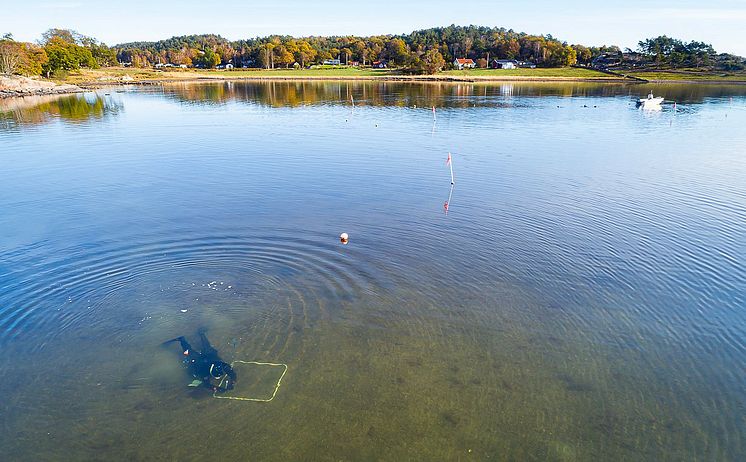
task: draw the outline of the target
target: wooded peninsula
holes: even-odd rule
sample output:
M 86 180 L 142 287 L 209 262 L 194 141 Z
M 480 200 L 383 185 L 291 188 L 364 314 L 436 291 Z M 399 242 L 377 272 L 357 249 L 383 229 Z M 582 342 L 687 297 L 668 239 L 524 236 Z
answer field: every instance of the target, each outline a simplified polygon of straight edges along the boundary
M 697 41 L 686 42 L 665 36 L 641 40 L 635 50 L 612 46 L 588 46 L 564 42 L 550 35 L 533 35 L 497 27 L 451 25 L 417 31 L 403 35 L 305 37 L 277 36 L 231 41 L 214 34 L 181 36 L 154 42 L 133 42 L 109 46 L 95 39 L 67 29 L 48 29 L 36 43 L 18 42 L 8 33 L 0 39 L 0 73 L 5 75 L 40 76 L 61 81 L 83 69 L 126 68 L 159 70 L 210 69 L 233 70 L 295 70 L 300 72 L 313 69 L 384 70 L 389 75 L 431 75 L 456 71 L 484 75 L 486 71 L 503 72 L 525 69 L 538 75 L 542 75 L 542 69 L 583 68 L 629 76 L 638 76 L 653 72 L 660 76 L 715 75 L 727 79 L 746 80 L 746 59 L 732 54 L 716 52 L 710 44 Z M 351 72 L 340 72 L 341 76 L 353 76 Z

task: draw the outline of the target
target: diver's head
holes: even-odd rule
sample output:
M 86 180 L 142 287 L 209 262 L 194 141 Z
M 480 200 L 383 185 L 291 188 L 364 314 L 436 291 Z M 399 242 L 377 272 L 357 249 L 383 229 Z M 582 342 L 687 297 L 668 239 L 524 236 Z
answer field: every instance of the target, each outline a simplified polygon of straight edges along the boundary
M 215 378 L 219 378 L 222 376 L 227 374 L 226 368 L 230 368 L 230 366 L 224 363 L 219 362 L 213 363 L 210 368 L 210 372 L 213 377 Z
M 210 368 L 211 382 L 216 390 L 224 391 L 233 389 L 235 381 L 235 374 L 232 368 L 229 364 L 222 362 L 217 362 L 212 364 Z

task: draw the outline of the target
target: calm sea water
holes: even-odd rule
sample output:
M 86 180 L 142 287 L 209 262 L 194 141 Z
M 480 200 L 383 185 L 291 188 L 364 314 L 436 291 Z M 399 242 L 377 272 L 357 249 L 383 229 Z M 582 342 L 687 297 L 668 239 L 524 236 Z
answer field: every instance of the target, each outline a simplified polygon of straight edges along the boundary
M 744 460 L 746 451 L 746 86 L 637 86 L 584 84 L 422 85 L 387 83 L 235 83 L 102 90 L 82 95 L 0 101 L 0 459 L 17 460 Z M 226 360 L 284 363 L 289 367 L 273 402 L 265 403 L 213 399 L 207 390 L 191 389 L 177 349 L 159 343 L 182 334 L 194 341 L 201 327 Z M 256 365 L 239 367 L 237 393 L 258 398 L 272 393 L 278 370 Z M 652 90 L 672 102 L 659 111 L 639 111 L 632 102 Z M 444 162 L 452 152 L 455 187 Z M 349 245 L 338 242 L 340 232 L 350 233 Z

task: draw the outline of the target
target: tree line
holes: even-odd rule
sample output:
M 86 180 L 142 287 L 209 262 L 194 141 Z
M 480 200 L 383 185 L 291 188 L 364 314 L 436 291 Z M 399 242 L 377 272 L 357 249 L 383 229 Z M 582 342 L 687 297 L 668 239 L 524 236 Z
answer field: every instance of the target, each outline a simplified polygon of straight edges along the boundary
M 389 66 L 419 70 L 439 71 L 457 58 L 470 58 L 487 62 L 491 59 L 515 59 L 549 67 L 568 66 L 578 63 L 575 48 L 548 35 L 544 36 L 532 35 L 499 28 L 472 26 L 465 27 L 453 25 L 412 32 L 404 35 L 383 35 L 366 37 L 350 36 L 311 37 L 273 36 L 234 41 L 229 41 L 217 35 L 196 35 L 177 37 L 162 41 L 125 43 L 115 46 L 118 58 L 137 67 L 144 67 L 159 63 L 204 67 L 213 67 L 230 63 L 239 67 L 272 68 L 304 67 L 337 58 L 343 65 L 355 63 L 365 66 L 375 62 L 385 61 Z
M 592 47 L 564 42 L 549 35 L 533 35 L 495 27 L 453 25 L 422 30 L 402 35 L 305 37 L 273 36 L 232 41 L 215 34 L 181 36 L 154 42 L 131 42 L 110 47 L 90 37 L 65 29 L 49 29 L 36 44 L 16 42 L 9 34 L 0 39 L 0 73 L 32 75 L 56 76 L 82 68 L 95 68 L 123 64 L 141 68 L 162 65 L 213 68 L 230 64 L 236 67 L 273 69 L 295 67 L 303 68 L 335 58 L 343 65 L 358 64 L 364 66 L 385 61 L 387 66 L 419 73 L 434 73 L 449 67 L 456 58 L 471 58 L 480 67 L 487 67 L 492 59 L 506 59 L 519 61 L 542 67 L 606 65 L 602 58 L 611 56 L 615 64 L 630 62 L 663 66 L 710 66 L 727 70 L 743 69 L 746 65 L 743 58 L 726 54 L 717 54 L 710 44 L 695 41 L 687 43 L 663 36 L 640 41 L 637 52 L 613 46 Z
M 61 76 L 68 71 L 75 71 L 81 68 L 94 68 L 114 66 L 118 64 L 115 50 L 96 40 L 73 31 L 64 29 L 50 29 L 43 34 L 41 39 L 37 44 L 14 41 L 11 34 L 5 34 L 0 41 L 0 74 L 42 75 L 48 78 L 54 76 Z
M 726 70 L 743 70 L 746 66 L 743 58 L 728 53 L 717 54 L 711 45 L 703 42 L 693 41 L 687 43 L 680 40 L 663 35 L 638 42 L 638 50 L 657 66 L 669 66 L 673 68 L 682 67 L 697 67 L 717 65 L 716 67 Z

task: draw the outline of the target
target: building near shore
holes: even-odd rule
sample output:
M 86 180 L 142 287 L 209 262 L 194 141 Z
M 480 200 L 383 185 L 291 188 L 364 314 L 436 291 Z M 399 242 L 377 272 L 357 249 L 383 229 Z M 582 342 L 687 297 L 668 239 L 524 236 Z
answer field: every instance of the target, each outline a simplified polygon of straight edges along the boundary
M 503 60 L 493 59 L 490 63 L 489 67 L 493 69 L 516 69 L 518 66 L 518 62 L 514 60 Z
M 475 68 L 475 63 L 472 59 L 468 58 L 456 58 L 453 63 L 454 67 L 460 70 L 464 69 L 465 68 Z

